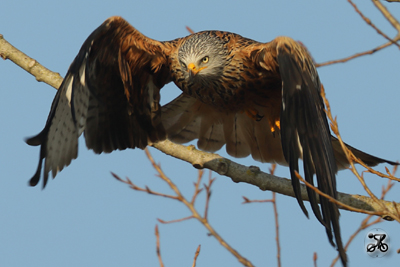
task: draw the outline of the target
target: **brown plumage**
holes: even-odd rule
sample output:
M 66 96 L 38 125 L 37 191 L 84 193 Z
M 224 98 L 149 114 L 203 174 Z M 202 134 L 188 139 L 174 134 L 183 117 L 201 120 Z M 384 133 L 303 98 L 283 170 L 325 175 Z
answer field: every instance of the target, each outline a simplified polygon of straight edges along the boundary
M 87 147 L 98 153 L 137 147 L 143 149 L 150 143 L 168 139 L 178 143 L 184 143 L 198 138 L 199 149 L 215 152 L 225 145 L 227 152 L 234 157 L 244 157 L 250 155 L 260 162 L 274 162 L 289 166 L 294 190 L 302 210 L 307 215 L 300 193 L 300 184 L 295 175 L 299 159 L 303 160 L 305 180 L 313 184 L 315 173 L 319 189 L 332 197 L 336 197 L 336 171 L 349 165 L 337 140 L 330 133 L 320 92 L 320 81 L 310 55 L 300 44 L 287 37 L 279 37 L 268 43 L 260 43 L 232 33 L 216 31 L 199 32 L 173 41 L 159 42 L 144 36 L 120 17 L 112 17 L 107 20 L 88 37 L 71 66 L 53 102 L 45 128 L 38 135 L 27 140 L 28 145 L 41 145 L 39 165 L 35 174 L 29 182 L 33 187 L 39 183 L 43 159 L 45 159 L 43 188 L 46 184 L 50 170 L 54 176 L 77 157 L 78 136 L 84 131 Z M 338 207 L 321 196 L 321 212 L 314 191 L 308 189 L 311 206 L 318 220 L 325 226 L 329 240 L 333 244 L 333 232 L 342 261 L 346 266 L 346 256 L 340 236 Z M 160 89 L 169 82 L 173 82 L 184 92 L 175 99 L 161 108 L 160 103 Z M 382 162 L 395 163 L 372 156 L 349 146 L 352 151 L 369 165 L 375 165 Z

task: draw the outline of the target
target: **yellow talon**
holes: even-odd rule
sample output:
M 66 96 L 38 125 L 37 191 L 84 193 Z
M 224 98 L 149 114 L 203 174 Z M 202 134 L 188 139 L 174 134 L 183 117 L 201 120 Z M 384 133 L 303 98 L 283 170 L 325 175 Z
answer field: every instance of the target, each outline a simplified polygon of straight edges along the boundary
M 275 121 L 270 121 L 271 131 L 271 133 L 273 133 L 277 130 L 280 130 L 280 121 L 279 119 L 275 119 Z

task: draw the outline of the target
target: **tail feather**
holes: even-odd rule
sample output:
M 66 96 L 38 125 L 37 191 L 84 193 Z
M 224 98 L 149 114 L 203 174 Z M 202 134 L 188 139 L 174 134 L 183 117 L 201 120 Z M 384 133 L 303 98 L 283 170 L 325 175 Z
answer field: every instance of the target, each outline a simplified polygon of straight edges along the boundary
M 399 165 L 399 163 L 380 158 L 364 152 L 353 147 L 345 143 L 346 147 L 358 158 L 362 160 L 365 164 L 371 167 L 375 166 L 381 163 L 387 163 L 391 165 Z M 331 135 L 331 139 L 337 166 L 339 170 L 349 167 L 349 163 L 343 150 L 338 139 L 336 137 L 332 136 Z

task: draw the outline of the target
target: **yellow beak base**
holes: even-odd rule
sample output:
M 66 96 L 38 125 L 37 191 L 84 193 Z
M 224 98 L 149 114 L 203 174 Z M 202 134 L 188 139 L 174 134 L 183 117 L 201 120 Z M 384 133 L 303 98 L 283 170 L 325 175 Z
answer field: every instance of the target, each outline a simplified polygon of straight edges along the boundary
M 194 63 L 190 63 L 187 68 L 188 68 L 188 71 L 193 74 L 195 75 L 202 70 L 208 67 L 205 67 L 197 68 L 195 64 Z

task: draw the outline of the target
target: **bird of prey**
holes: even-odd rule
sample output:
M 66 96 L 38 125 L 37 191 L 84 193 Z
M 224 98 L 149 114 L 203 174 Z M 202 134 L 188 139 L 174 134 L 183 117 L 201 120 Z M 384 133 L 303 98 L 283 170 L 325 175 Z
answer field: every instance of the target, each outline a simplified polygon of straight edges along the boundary
M 26 140 L 29 145 L 40 146 L 40 157 L 37 171 L 30 181 L 31 186 L 37 185 L 40 179 L 43 159 L 44 163 L 43 188 L 46 184 L 50 170 L 53 177 L 77 157 L 78 137 L 84 132 L 87 147 L 97 153 L 108 152 L 130 148 L 145 148 L 148 144 L 167 139 L 180 144 L 198 139 L 198 148 L 213 152 L 225 145 L 228 154 L 234 157 L 244 157 L 250 155 L 256 160 L 289 166 L 294 192 L 303 211 L 308 216 L 300 194 L 300 183 L 296 175 L 299 170 L 299 158 L 303 162 L 305 180 L 314 185 L 315 175 L 318 189 L 336 199 L 336 172 L 349 164 L 337 139 L 331 136 L 321 95 L 321 83 L 311 57 L 302 45 L 287 37 L 279 37 L 268 43 L 261 43 L 233 33 L 217 31 L 204 31 L 170 41 L 161 42 L 146 37 L 120 17 L 111 17 L 96 29 L 86 40 L 70 67 L 53 101 L 45 127 L 39 134 Z M 316 217 L 325 227 L 330 243 L 334 246 L 334 237 L 343 265 L 347 261 L 340 234 L 338 206 L 320 196 L 320 208 L 314 191 L 307 188 L 312 209 Z M 164 106 L 160 105 L 160 89 L 170 81 L 182 90 L 182 94 Z M 378 158 L 348 146 L 353 153 L 367 164 L 372 166 L 382 162 L 395 163 Z

